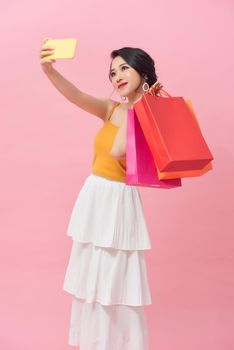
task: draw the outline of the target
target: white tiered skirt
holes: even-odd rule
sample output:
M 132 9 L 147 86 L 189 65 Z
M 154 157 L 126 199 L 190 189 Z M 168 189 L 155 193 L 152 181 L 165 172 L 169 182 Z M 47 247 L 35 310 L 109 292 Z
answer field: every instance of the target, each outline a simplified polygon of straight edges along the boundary
M 68 335 L 68 345 L 79 346 L 79 350 L 148 350 L 148 330 L 144 310 L 144 305 L 152 304 L 145 261 L 144 250 L 151 249 L 151 243 L 145 219 L 139 189 L 135 186 L 129 186 L 122 182 L 108 179 L 91 173 L 86 179 L 78 195 L 73 208 L 68 226 L 67 233 L 73 240 L 71 252 L 64 280 L 63 289 L 72 295 L 70 325 Z

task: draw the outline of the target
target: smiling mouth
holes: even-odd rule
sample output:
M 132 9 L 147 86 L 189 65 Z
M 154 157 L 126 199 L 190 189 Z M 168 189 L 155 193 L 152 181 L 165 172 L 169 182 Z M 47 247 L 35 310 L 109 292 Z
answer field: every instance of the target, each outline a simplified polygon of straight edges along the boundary
M 125 86 L 126 85 L 128 84 L 126 83 L 122 84 L 117 88 L 121 88 Z

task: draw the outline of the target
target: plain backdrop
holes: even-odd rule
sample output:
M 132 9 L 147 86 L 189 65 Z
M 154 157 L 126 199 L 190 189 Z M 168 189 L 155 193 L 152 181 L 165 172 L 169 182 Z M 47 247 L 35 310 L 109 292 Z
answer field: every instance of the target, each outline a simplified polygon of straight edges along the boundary
M 76 56 L 73 60 L 57 61 L 54 67 L 81 90 L 98 97 L 109 97 L 113 90 L 108 78 L 111 51 L 125 46 L 140 47 L 149 53 L 154 59 L 159 80 L 169 94 L 191 99 L 204 137 L 214 157 L 213 170 L 200 177 L 183 179 L 181 188 L 168 190 L 145 188 L 140 189 L 153 247 L 146 255 L 153 304 L 146 307 L 150 338 L 150 350 L 230 350 L 234 348 L 234 298 L 233 195 L 234 125 L 233 120 L 234 2 L 226 0 L 190 0 L 100 1 L 21 1 L 2 2 L 0 18 L 1 50 L 0 178 L 0 348 L 4 350 L 63 350 L 72 348 L 67 344 L 71 296 L 61 289 L 72 243 L 66 232 L 68 221 L 76 198 L 86 177 L 90 174 L 93 154 L 93 138 L 103 122 L 69 102 L 55 89 L 42 71 L 39 60 L 40 48 L 44 37 L 61 38 L 77 37 L 78 43 Z M 119 95 L 115 94 L 110 98 L 120 100 Z

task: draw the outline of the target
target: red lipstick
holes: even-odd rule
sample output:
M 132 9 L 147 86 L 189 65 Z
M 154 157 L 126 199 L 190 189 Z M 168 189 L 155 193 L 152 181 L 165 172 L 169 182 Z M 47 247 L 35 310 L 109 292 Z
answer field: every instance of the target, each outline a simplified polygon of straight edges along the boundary
M 123 83 L 119 85 L 118 88 L 120 88 L 126 85 L 128 83 Z

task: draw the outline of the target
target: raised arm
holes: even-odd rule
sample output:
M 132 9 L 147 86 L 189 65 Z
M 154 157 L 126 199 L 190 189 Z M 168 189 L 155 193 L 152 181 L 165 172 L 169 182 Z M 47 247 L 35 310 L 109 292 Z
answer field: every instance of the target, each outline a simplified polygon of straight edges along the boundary
M 40 60 L 43 71 L 54 86 L 62 95 L 72 103 L 76 105 L 82 109 L 94 115 L 105 121 L 111 110 L 116 101 L 106 98 L 98 98 L 88 94 L 80 90 L 57 71 L 51 64 L 56 61 L 48 57 L 54 52 L 52 48 L 43 44 L 41 47 L 40 56 Z

